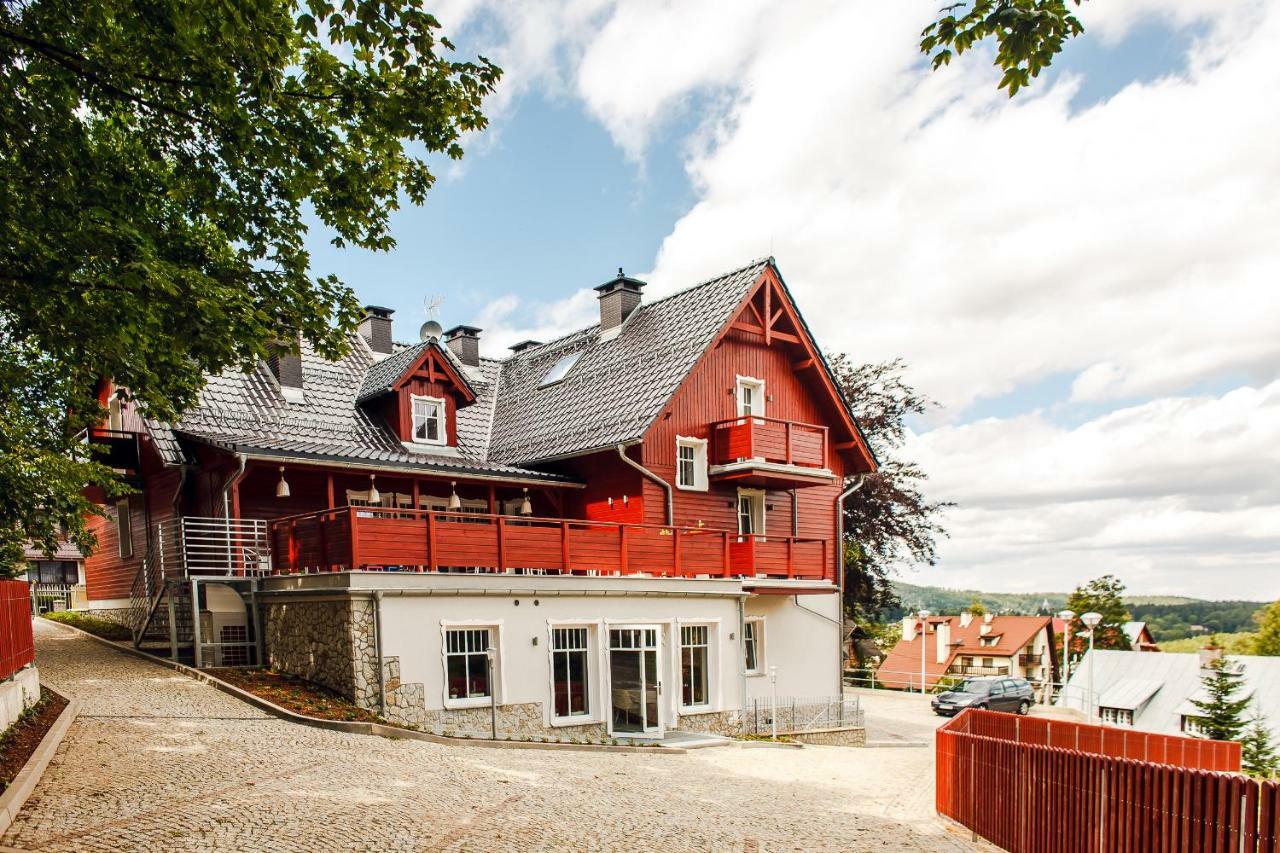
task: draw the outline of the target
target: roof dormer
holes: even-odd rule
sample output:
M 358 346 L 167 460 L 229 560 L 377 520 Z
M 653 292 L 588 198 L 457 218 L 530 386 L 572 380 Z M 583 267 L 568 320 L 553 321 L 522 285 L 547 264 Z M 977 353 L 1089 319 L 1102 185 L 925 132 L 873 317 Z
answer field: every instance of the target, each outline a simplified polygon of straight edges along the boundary
M 434 341 L 425 341 L 414 346 L 405 348 L 371 365 L 355 402 L 379 414 L 406 447 L 427 452 L 457 445 L 457 409 L 475 402 L 476 393 L 442 348 Z

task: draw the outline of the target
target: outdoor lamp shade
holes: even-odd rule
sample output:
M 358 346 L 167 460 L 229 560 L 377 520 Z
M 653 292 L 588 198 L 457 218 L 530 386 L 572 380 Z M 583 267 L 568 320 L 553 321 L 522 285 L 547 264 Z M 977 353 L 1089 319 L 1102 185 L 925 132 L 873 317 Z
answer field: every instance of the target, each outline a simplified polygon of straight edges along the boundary
M 460 499 L 456 491 L 456 481 L 451 481 L 451 494 L 448 500 L 447 507 L 448 511 L 459 511 L 461 508 L 461 504 Z
M 375 479 L 377 475 L 371 474 L 370 477 L 370 487 L 368 495 L 368 500 L 371 505 L 375 505 L 380 504 L 381 498 L 380 492 L 377 490 Z
M 280 479 L 277 485 L 276 494 L 276 498 L 287 498 L 291 496 L 291 492 L 290 487 L 284 476 L 285 466 L 279 466 L 280 475 Z
M 1058 618 L 1062 619 L 1064 621 L 1068 622 L 1075 617 L 1075 613 L 1068 609 L 1064 609 L 1057 614 Z
M 1081 621 L 1091 630 L 1097 627 L 1097 626 L 1102 620 L 1101 614 L 1092 611 L 1083 614 L 1081 617 Z
M 533 512 L 531 502 L 528 493 L 528 489 L 524 487 L 524 495 L 519 510 L 520 515 L 525 516 L 530 516 Z

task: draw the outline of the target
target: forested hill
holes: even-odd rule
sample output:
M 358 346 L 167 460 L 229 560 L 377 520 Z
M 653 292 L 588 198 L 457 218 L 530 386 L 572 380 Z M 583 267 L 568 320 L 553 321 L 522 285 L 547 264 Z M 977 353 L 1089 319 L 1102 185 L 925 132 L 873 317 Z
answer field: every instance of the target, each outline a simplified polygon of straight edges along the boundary
M 1211 601 L 1171 596 L 1135 596 L 1126 599 L 1126 605 L 1135 620 L 1147 622 L 1157 641 L 1190 637 L 1202 631 L 1193 631 L 1192 626 L 1202 626 L 1208 633 L 1231 633 L 1256 630 L 1252 615 L 1267 602 L 1235 601 Z M 1068 594 L 1063 592 L 1011 593 L 992 593 L 975 590 L 957 590 L 895 582 L 894 586 L 903 607 L 885 614 L 885 621 L 897 621 L 908 612 L 924 608 L 936 613 L 955 614 L 967 608 L 976 597 L 988 612 L 1018 614 L 1057 613 L 1065 604 Z

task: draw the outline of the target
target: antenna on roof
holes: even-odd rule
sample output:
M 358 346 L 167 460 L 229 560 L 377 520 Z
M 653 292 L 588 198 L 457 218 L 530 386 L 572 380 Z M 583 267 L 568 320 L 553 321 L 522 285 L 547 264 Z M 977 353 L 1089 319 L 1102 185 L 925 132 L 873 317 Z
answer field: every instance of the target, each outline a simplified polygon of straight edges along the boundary
M 444 295 L 430 295 L 424 298 L 424 312 L 429 319 L 420 326 L 420 341 L 439 340 L 443 332 L 443 328 L 436 318 L 444 301 Z

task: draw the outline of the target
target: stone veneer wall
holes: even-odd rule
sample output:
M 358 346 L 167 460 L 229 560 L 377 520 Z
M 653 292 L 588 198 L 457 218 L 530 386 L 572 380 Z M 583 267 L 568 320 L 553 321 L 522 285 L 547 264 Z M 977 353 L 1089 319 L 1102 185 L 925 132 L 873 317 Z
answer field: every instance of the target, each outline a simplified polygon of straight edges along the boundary
M 271 602 L 262 607 L 264 638 L 267 662 L 273 669 L 303 678 L 333 690 L 364 707 L 369 707 L 366 679 L 357 677 L 357 652 L 367 646 L 376 661 L 376 650 L 372 649 L 372 625 L 371 602 L 352 600 Z M 375 681 L 373 695 L 373 708 L 377 702 L 377 686 Z
M 680 714 L 677 724 L 673 727 L 681 731 L 705 733 L 733 736 L 741 733 L 743 726 L 743 719 L 737 711 L 722 711 L 716 712 L 689 714 Z
M 816 745 L 855 746 L 866 746 L 866 730 L 862 727 L 846 727 L 795 733 L 790 735 L 795 740 L 799 742 Z

